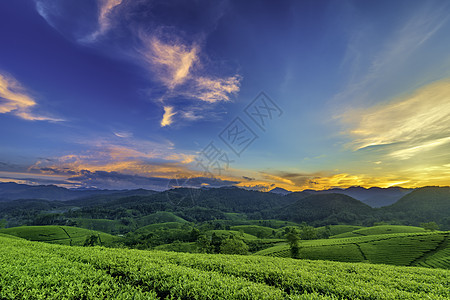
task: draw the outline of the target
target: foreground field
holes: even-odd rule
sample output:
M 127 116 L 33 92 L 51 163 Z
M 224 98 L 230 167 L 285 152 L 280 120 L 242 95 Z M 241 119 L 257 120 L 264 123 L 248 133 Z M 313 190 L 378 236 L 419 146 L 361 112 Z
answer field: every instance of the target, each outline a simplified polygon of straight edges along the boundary
M 300 260 L 257 256 L 240 256 L 189 254 L 166 252 L 117 249 L 94 247 L 72 247 L 27 241 L 0 235 L 0 298 L 5 299 L 206 299 L 448 299 L 450 295 L 449 283 L 450 271 L 410 267 Z

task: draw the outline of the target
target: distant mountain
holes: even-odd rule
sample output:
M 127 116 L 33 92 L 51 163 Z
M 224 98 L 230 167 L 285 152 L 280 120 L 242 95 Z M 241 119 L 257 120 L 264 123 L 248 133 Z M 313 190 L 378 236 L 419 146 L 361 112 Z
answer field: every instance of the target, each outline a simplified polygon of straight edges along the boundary
M 394 203 L 404 196 L 414 190 L 412 189 L 407 189 L 399 187 L 392 187 L 386 188 L 372 187 L 368 189 L 361 187 L 352 187 L 345 189 L 335 188 L 327 190 L 318 191 L 314 190 L 306 190 L 302 193 L 317 194 L 327 194 L 334 193 L 347 195 L 360 201 L 372 207 L 379 207 L 386 206 L 390 205 Z
M 292 193 L 284 198 L 297 199 L 295 202 L 283 208 L 278 217 L 287 220 L 297 222 L 326 221 L 332 224 L 342 222 L 351 222 L 355 220 L 360 219 L 364 216 L 372 214 L 373 208 L 352 197 L 342 194 L 315 194 L 309 195 L 298 193 Z
M 275 187 L 275 188 L 269 191 L 269 192 L 282 195 L 286 195 L 292 193 L 291 191 L 278 187 Z
M 122 194 L 126 197 L 126 193 L 133 194 L 133 191 L 109 190 L 73 190 L 53 185 L 31 185 L 12 183 L 0 183 L 0 201 L 5 201 L 23 199 L 33 199 L 54 200 L 65 201 L 99 195 Z

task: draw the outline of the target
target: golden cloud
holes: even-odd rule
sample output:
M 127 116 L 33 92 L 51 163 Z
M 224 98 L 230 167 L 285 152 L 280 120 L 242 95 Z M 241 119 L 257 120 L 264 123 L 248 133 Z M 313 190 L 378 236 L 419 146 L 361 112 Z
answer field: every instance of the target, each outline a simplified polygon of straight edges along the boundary
M 171 125 L 173 121 L 172 117 L 177 113 L 175 112 L 173 112 L 173 107 L 171 106 L 164 106 L 164 112 L 163 117 L 160 123 L 161 127 L 163 127 Z
M 150 38 L 144 37 L 144 40 L 148 49 L 142 53 L 145 59 L 153 68 L 157 75 L 159 80 L 167 87 L 172 90 L 177 86 L 183 83 L 188 78 L 191 69 L 193 65 L 198 59 L 197 55 L 198 49 L 196 45 L 189 47 L 181 43 L 174 42 L 171 44 L 163 42 L 155 37 Z
M 40 121 L 62 121 L 62 119 L 59 119 L 43 116 L 38 115 L 31 112 L 32 108 L 36 107 L 37 102 L 28 95 L 25 90 L 17 80 L 10 76 L 0 74 L 0 113 L 10 113 L 15 115 L 23 119 L 33 121 L 39 120 Z
M 406 159 L 422 152 L 427 151 L 447 143 L 450 136 L 450 81 L 446 79 L 428 85 L 416 90 L 413 94 L 379 105 L 366 109 L 354 109 L 341 116 L 342 121 L 352 124 L 348 133 L 355 138 L 351 144 L 354 149 L 362 149 L 370 146 L 395 145 L 396 150 L 391 153 L 391 157 Z
M 201 77 L 197 78 L 196 81 L 197 87 L 198 89 L 195 97 L 206 102 L 213 103 L 219 101 L 229 101 L 229 94 L 236 94 L 240 89 L 240 84 L 241 78 L 238 74 L 224 79 L 220 78 L 212 79 L 214 78 Z

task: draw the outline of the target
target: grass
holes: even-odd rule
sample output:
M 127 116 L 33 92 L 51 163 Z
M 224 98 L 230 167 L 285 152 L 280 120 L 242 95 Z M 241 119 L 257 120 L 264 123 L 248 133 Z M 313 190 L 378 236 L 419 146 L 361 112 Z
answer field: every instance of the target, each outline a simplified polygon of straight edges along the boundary
M 349 232 L 359 229 L 363 228 L 362 226 L 346 225 L 330 225 L 329 228 L 330 228 L 330 232 L 332 236 Z M 324 231 L 326 228 L 327 227 L 324 226 L 317 228 L 319 231 Z
M 256 236 L 248 234 L 243 232 L 232 230 L 211 230 L 206 232 L 207 236 L 212 236 L 214 232 L 217 236 L 222 237 L 227 237 L 233 235 L 243 238 L 245 240 L 254 240 L 258 239 Z
M 356 229 L 351 231 L 345 232 L 339 234 L 333 235 L 329 238 L 340 238 L 353 237 L 373 235 L 387 234 L 400 233 L 415 233 L 426 232 L 426 230 L 420 227 L 411 226 L 395 225 L 381 225 L 377 226 L 369 227 L 364 227 Z
M 448 287 L 449 270 L 339 262 L 300 260 L 258 256 L 214 255 L 104 248 L 100 247 L 71 247 L 0 237 L 0 299 L 319 299 L 412 299 L 450 299 L 450 291 Z
M 123 224 L 119 220 L 97 219 L 75 218 L 76 226 L 79 227 L 91 230 L 101 231 L 107 233 L 113 234 L 124 233 L 129 231 L 129 227 Z
M 170 212 L 160 211 L 137 219 L 137 225 L 138 227 L 142 227 L 150 224 L 165 223 L 170 222 L 189 223 L 186 220 Z
M 104 245 L 110 245 L 116 241 L 117 241 L 121 238 L 105 233 L 81 228 L 65 226 L 54 226 L 51 225 L 47 226 L 23 226 L 4 229 L 0 229 L 0 233 L 14 236 L 28 240 L 33 241 L 47 242 L 47 243 L 67 245 L 83 245 L 87 237 L 94 235 L 98 236 L 100 238 L 100 242 Z
M 193 227 L 189 224 L 191 223 L 173 222 L 167 222 L 163 223 L 160 223 L 147 225 L 137 229 L 135 232 L 138 233 L 143 233 L 152 232 L 158 230 L 182 229 L 190 230 Z
M 256 225 L 240 225 L 236 226 L 233 226 L 229 229 L 236 231 L 242 231 L 245 233 L 255 236 L 259 238 L 275 238 L 276 231 L 273 229 L 269 227 L 260 226 Z
M 301 241 L 300 246 L 300 257 L 305 259 L 343 261 L 344 262 L 368 262 L 376 264 L 382 264 L 401 265 L 405 266 L 416 265 L 427 267 L 431 267 L 450 268 L 450 247 L 448 243 L 449 232 L 439 232 L 431 233 L 427 232 L 417 233 L 413 232 L 409 233 L 382 234 L 335 239 L 329 239 Z M 285 243 L 281 244 L 256 252 L 255 255 L 271 256 L 278 257 L 290 257 L 289 246 Z

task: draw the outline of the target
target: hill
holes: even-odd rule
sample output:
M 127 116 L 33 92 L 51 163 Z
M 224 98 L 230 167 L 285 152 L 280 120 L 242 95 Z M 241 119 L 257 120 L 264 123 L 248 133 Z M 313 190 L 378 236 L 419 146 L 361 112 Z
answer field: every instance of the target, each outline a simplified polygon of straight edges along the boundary
M 412 226 L 392 225 L 380 225 L 377 226 L 361 228 L 343 233 L 331 236 L 330 238 L 356 237 L 360 236 L 375 235 L 383 234 L 402 233 L 422 233 L 427 231 L 424 228 Z
M 450 259 L 447 255 L 450 248 L 448 244 L 450 232 L 423 232 L 421 233 L 405 233 L 385 234 L 339 238 L 320 240 L 301 241 L 300 246 L 300 258 L 306 259 L 329 260 L 347 262 L 368 262 L 378 264 L 388 264 L 408 266 L 414 266 L 419 265 L 423 266 L 434 267 L 433 261 L 439 261 L 439 267 L 442 268 L 450 269 Z M 286 244 L 279 245 L 256 252 L 255 255 L 266 255 L 280 257 L 290 257 L 289 246 Z
M 54 185 L 33 185 L 19 184 L 11 182 L 6 183 L 0 183 L 0 201 L 16 200 L 21 199 L 31 199 L 54 200 L 65 201 L 83 198 L 95 197 L 93 199 L 88 201 L 99 203 L 105 196 L 117 198 L 118 197 L 123 197 L 133 195 L 147 195 L 156 193 L 155 191 L 139 189 L 135 190 L 99 190 L 95 189 L 81 190 L 74 190 L 56 186 Z
M 396 214 L 399 218 L 411 220 L 411 225 L 418 225 L 422 222 L 427 222 L 434 221 L 443 225 L 445 229 L 450 229 L 450 187 L 424 187 L 418 189 L 403 197 L 393 205 L 383 208 L 382 212 L 387 213 Z
M 306 190 L 300 193 L 313 195 L 314 194 L 343 194 L 359 200 L 364 203 L 372 207 L 381 207 L 390 205 L 396 202 L 402 197 L 406 195 L 413 190 L 399 187 L 392 187 L 386 188 L 372 187 L 367 189 L 365 188 L 356 186 L 345 189 L 335 188 L 327 190 L 322 190 L 318 191 L 314 190 Z
M 370 215 L 372 211 L 371 207 L 349 196 L 341 194 L 320 194 L 303 197 L 303 195 L 292 204 L 283 208 L 277 218 L 298 222 L 320 222 L 326 224 L 336 224 L 339 222 L 347 222 L 362 218 L 367 215 Z M 285 198 L 295 199 L 299 197 L 294 193 L 291 194 L 284 197 Z
M 146 251 L 89 247 L 72 247 L 25 241 L 0 236 L 0 242 L 2 253 L 0 257 L 0 298 L 21 299 L 44 298 L 104 299 L 284 299 L 445 299 L 450 297 L 448 286 L 450 271 L 445 270 L 350 263 L 311 261 L 255 256 L 189 254 L 154 251 Z
M 276 187 L 269 191 L 269 192 L 282 195 L 286 195 L 292 193 L 292 192 L 282 188 Z
M 32 199 L 59 200 L 69 200 L 93 195 L 98 194 L 108 194 L 113 193 L 116 191 L 104 190 L 71 190 L 53 185 L 37 185 L 35 186 L 23 184 L 11 183 L 0 183 L 0 199 L 3 200 Z
M 64 226 L 22 226 L 20 227 L 16 227 L 4 229 L 0 229 L 0 233 L 19 237 L 27 240 L 45 242 L 54 244 L 71 245 L 83 245 L 87 238 L 93 235 L 98 237 L 98 244 L 107 246 L 111 245 L 116 241 L 120 240 L 120 238 L 101 232 L 74 227 Z

